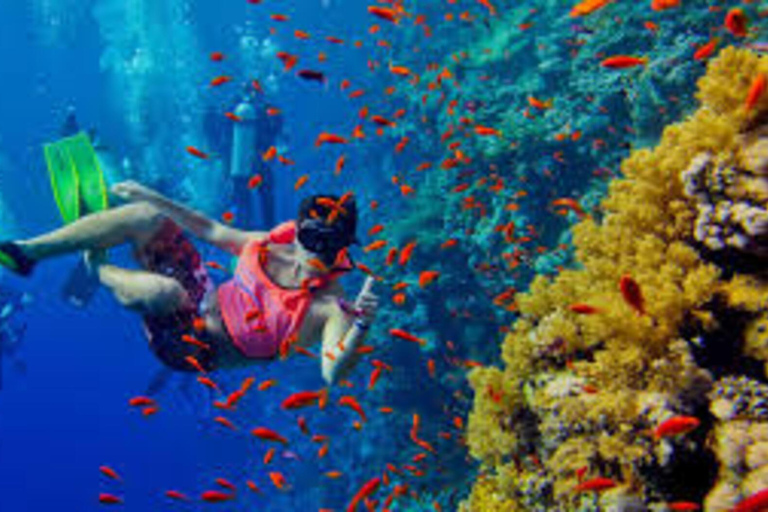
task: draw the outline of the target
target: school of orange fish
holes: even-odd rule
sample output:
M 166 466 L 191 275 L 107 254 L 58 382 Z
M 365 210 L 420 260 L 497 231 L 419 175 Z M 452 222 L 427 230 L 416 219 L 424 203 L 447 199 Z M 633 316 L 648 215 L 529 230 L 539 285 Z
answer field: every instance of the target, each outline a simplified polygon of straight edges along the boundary
M 367 511 L 388 510 L 395 500 L 417 496 L 407 483 L 392 485 L 393 474 L 400 480 L 423 477 L 429 469 L 428 463 L 438 455 L 437 443 L 420 437 L 421 417 L 414 413 L 409 438 L 421 451 L 403 465 L 388 464 L 365 482 L 361 482 L 357 493 L 350 497 L 346 512 L 355 512 L 361 504 Z M 349 148 L 366 140 L 366 121 L 380 138 L 408 114 L 404 108 L 386 115 L 387 100 L 399 87 L 391 86 L 381 92 L 355 88 L 352 78 L 339 78 L 338 86 L 352 102 L 367 96 L 384 100 L 374 104 L 382 113 L 374 114 L 372 104 L 359 107 L 359 120 L 350 134 L 325 132 L 317 134 L 315 145 L 322 152 L 328 147 Z M 446 87 L 460 87 L 459 81 L 449 67 L 430 63 L 421 74 L 405 66 L 368 60 L 368 68 L 373 73 L 390 73 L 415 93 L 426 84 L 421 100 L 425 105 L 432 95 L 438 95 L 438 104 L 445 105 Z M 462 116 L 458 124 L 439 136 L 450 155 L 440 163 L 424 162 L 417 167 L 418 172 L 436 168 L 448 170 L 467 165 L 473 160 L 461 150 L 461 141 L 450 141 L 457 137 L 496 137 L 514 146 L 498 128 L 478 125 L 470 116 Z M 373 36 L 410 24 L 422 28 L 425 39 L 433 36 L 426 15 L 410 13 L 402 0 L 379 0 L 379 4 L 366 7 L 373 23 L 367 31 Z M 256 382 L 254 377 L 246 378 L 238 389 L 226 394 L 193 356 L 187 361 L 199 371 L 198 382 L 219 396 L 213 405 L 223 412 L 212 420 L 224 429 L 242 430 L 234 416 L 239 402 L 245 398 Z M 383 252 L 383 269 L 400 268 L 404 271 L 419 243 L 415 239 L 398 248 L 384 238 L 377 238 L 362 249 L 370 257 Z M 327 85 L 335 81 L 323 72 L 303 65 L 299 55 L 281 51 L 274 56 L 282 62 L 284 73 L 293 73 L 298 78 Z M 281 408 L 287 411 L 316 407 L 319 412 L 328 406 L 329 392 L 325 390 L 294 393 L 282 401 Z M 628 306 L 639 315 L 647 315 L 643 292 L 631 275 L 624 275 L 617 285 L 617 292 Z M 660 423 L 652 433 L 653 439 L 684 435 L 699 427 L 700 421 L 696 417 L 679 416 Z M 223 478 L 216 478 L 213 488 L 199 492 L 199 499 L 210 504 L 237 500 L 238 486 Z M 476 0 L 477 7 L 458 13 L 447 13 L 438 23 L 457 19 L 470 22 L 483 16 L 493 17 L 500 15 L 491 0 Z M 299 44 L 324 44 L 362 49 L 367 44 L 358 39 L 350 43 L 332 35 L 319 38 L 296 27 L 292 32 Z M 609 71 L 648 65 L 649 56 L 611 55 L 602 57 L 598 64 Z M 724 13 L 723 28 L 738 38 L 749 34 L 749 21 L 741 9 L 733 8 Z M 296 423 L 301 434 L 320 446 L 317 453 L 318 460 L 328 456 L 331 441 L 327 436 L 311 432 L 306 416 L 297 416 Z M 599 492 L 615 487 L 617 482 L 600 476 L 584 480 L 585 468 L 573 493 Z M 336 404 L 349 409 L 357 417 L 352 426 L 360 431 L 368 420 L 368 414 L 357 396 L 345 395 Z M 528 243 L 536 237 L 536 227 L 526 225 L 527 235 L 515 237 L 516 223 L 510 222 L 496 227 L 507 243 Z M 575 214 L 579 219 L 589 215 L 576 199 L 564 197 L 552 201 L 553 212 L 562 215 Z M 585 0 L 572 7 L 568 15 L 574 18 L 589 16 L 618 0 Z M 290 436 L 265 426 L 254 426 L 249 434 L 265 443 L 290 444 Z M 766 76 L 760 75 L 754 78 L 749 94 L 744 100 L 744 108 L 752 110 L 766 90 Z M 449 428 L 437 434 L 440 439 L 463 443 L 464 420 L 459 416 L 453 416 Z M 768 505 L 767 489 L 748 498 L 735 508 L 739 512 L 762 510 Z M 128 404 L 148 417 L 162 410 L 153 398 L 139 396 L 131 399 Z M 378 381 L 393 369 L 385 362 L 374 358 L 366 392 L 374 391 Z M 392 284 L 391 302 L 399 307 L 407 301 L 410 282 L 404 279 Z M 319 356 L 284 339 L 279 350 L 282 359 L 294 352 L 312 358 L 333 356 L 329 353 Z M 555 108 L 553 99 L 543 100 L 530 95 L 524 117 L 533 117 L 533 112 Z M 492 299 L 493 305 L 514 312 L 516 290 L 511 288 Z M 714 55 L 720 40 L 714 36 L 708 43 L 697 48 L 691 58 L 700 62 Z M 428 341 L 396 326 L 388 330 L 390 337 L 424 346 Z M 421 289 L 435 284 L 440 278 L 440 271 L 428 269 L 419 272 L 415 281 Z M 476 182 L 498 194 L 505 191 L 504 180 L 495 173 Z M 296 163 L 272 146 L 262 156 L 265 163 L 275 160 L 286 167 Z M 278 471 L 271 471 L 268 478 L 278 491 L 290 491 L 290 478 Z M 291 16 L 278 13 L 265 13 L 265 17 L 275 24 L 269 29 L 274 35 L 280 26 L 290 26 Z M 661 11 L 682 8 L 680 0 L 650 0 L 650 10 Z M 568 307 L 573 312 L 586 315 L 602 314 L 600 309 L 586 303 L 574 303 Z M 528 192 L 519 190 L 507 193 L 512 200 L 504 209 L 515 212 Z M 406 198 L 417 191 L 399 176 L 392 176 L 392 182 Z M 426 371 L 431 378 L 436 378 L 436 360 L 430 359 L 422 365 L 414 365 L 413 371 Z M 233 76 L 222 74 L 210 79 L 209 87 L 223 87 L 236 80 Z M 169 501 L 191 501 L 194 496 L 172 489 L 164 493 Z M 110 493 L 101 493 L 98 500 L 104 505 L 120 505 L 124 498 Z M 462 202 L 462 209 L 485 211 L 485 206 L 469 195 Z M 678 502 L 668 504 L 670 511 L 699 510 L 697 503 Z M 207 151 L 188 145 L 186 152 L 199 160 L 211 158 Z M 518 249 L 509 256 L 508 266 L 512 269 L 521 264 L 524 251 Z M 100 472 L 111 481 L 122 481 L 121 476 L 109 466 L 101 466 Z M 337 156 L 333 172 L 337 176 L 343 172 L 348 156 L 344 153 Z M 580 141 L 582 132 L 555 134 L 556 140 Z M 464 369 L 480 366 L 476 361 L 453 358 L 452 363 Z M 404 135 L 394 145 L 395 154 L 403 152 L 411 139 Z M 275 380 L 266 380 L 255 386 L 261 393 L 279 385 Z M 357 263 L 359 269 L 381 281 L 386 280 L 368 265 Z M 386 233 L 386 226 L 378 223 L 367 232 L 371 238 Z M 346 476 L 339 470 L 328 470 L 322 474 L 331 481 Z M 310 174 L 303 174 L 296 179 L 294 189 L 299 190 L 310 180 Z M 188 334 L 182 341 L 204 350 L 206 345 Z M 248 182 L 248 189 L 258 188 L 264 179 L 256 173 Z M 221 63 L 228 59 L 224 52 L 210 53 L 210 62 Z M 365 345 L 356 349 L 361 356 L 376 353 L 376 346 Z M 453 187 L 449 192 L 460 195 L 473 185 L 468 182 Z M 461 243 L 455 238 L 448 238 L 441 246 L 441 250 L 449 250 Z M 276 450 L 272 448 L 266 452 L 262 463 L 269 467 Z M 259 80 L 249 76 L 248 81 L 257 92 L 264 93 Z M 250 492 L 263 493 L 253 480 L 244 482 Z M 492 400 L 501 401 L 501 392 L 489 387 L 487 391 Z M 269 8 L 270 0 L 246 0 L 250 4 Z M 457 103 L 456 99 L 445 106 L 449 115 L 454 116 Z M 320 51 L 316 61 L 320 65 L 329 59 L 327 51 Z M 382 49 L 391 47 L 389 40 L 377 39 L 374 44 Z M 280 115 L 281 109 L 269 105 L 266 113 L 270 116 Z M 341 211 L 348 192 L 337 204 L 328 205 L 335 211 Z M 228 211 L 221 214 L 224 222 L 233 222 L 234 214 Z M 230 111 L 223 116 L 235 123 L 242 120 Z M 394 409 L 384 406 L 377 409 L 380 414 L 392 414 Z M 224 267 L 214 262 L 206 262 L 209 267 L 225 271 Z M 652 32 L 659 28 L 649 21 L 644 26 Z M 584 392 L 595 393 L 600 390 L 585 385 Z M 341 381 L 340 386 L 353 388 L 351 381 Z M 431 507 L 438 512 L 442 508 L 436 500 Z M 449 7 L 458 4 L 458 0 L 445 0 Z M 533 23 L 526 23 L 518 28 L 528 30 Z M 369 207 L 374 210 L 380 205 L 373 200 Z M 448 350 L 455 350 L 453 342 L 447 341 Z M 322 262 L 316 261 L 319 270 L 326 269 Z M 381 495 L 382 489 L 389 489 L 386 496 Z M 319 512 L 332 512 L 326 508 L 319 508 Z

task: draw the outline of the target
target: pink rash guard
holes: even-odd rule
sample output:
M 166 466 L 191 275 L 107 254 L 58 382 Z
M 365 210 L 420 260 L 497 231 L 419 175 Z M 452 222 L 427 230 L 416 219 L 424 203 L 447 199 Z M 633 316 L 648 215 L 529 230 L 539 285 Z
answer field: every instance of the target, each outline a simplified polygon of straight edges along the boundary
M 283 288 L 273 282 L 265 270 L 269 244 L 294 244 L 297 230 L 294 220 L 279 225 L 271 231 L 266 239 L 250 241 L 242 251 L 233 278 L 220 286 L 218 290 L 218 297 L 225 326 L 235 346 L 247 358 L 273 358 L 277 353 L 281 342 L 297 335 L 310 305 L 313 292 L 323 288 L 351 267 L 348 258 L 344 258 L 347 267 L 324 276 L 306 280 L 300 289 Z

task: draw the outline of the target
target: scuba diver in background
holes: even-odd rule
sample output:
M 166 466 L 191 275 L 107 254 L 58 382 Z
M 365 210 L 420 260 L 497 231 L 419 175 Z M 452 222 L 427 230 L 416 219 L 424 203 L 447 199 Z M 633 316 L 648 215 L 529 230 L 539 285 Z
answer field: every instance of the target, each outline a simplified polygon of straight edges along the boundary
M 322 341 L 322 376 L 329 385 L 335 382 L 350 370 L 360 357 L 356 352 L 374 319 L 379 299 L 371 292 L 372 280 L 368 278 L 353 304 L 346 303 L 337 277 L 354 268 L 346 250 L 356 241 L 357 209 L 351 193 L 340 198 L 327 195 L 313 196 L 302 201 L 296 220 L 279 225 L 270 232 L 246 231 L 226 226 L 135 182 L 122 182 L 112 187 L 113 194 L 133 204 L 89 214 L 57 230 L 32 239 L 0 243 L 0 264 L 23 276 L 29 276 L 41 260 L 85 250 L 90 268 L 121 305 L 142 315 L 150 347 L 163 364 L 178 371 L 192 372 L 243 366 L 260 359 L 270 359 L 293 344 L 305 347 Z M 215 288 L 198 253 L 183 232 L 239 257 L 234 277 Z M 107 249 L 130 242 L 142 270 L 130 270 L 106 263 L 104 256 Z
M 22 318 L 23 309 L 33 300 L 30 295 L 17 292 L 3 287 L 0 291 L 0 389 L 3 389 L 4 366 L 6 364 L 22 374 L 26 373 L 26 364 L 21 355 L 27 324 Z
M 237 116 L 238 122 L 234 123 L 222 115 L 219 105 L 210 109 L 204 116 L 203 124 L 208 146 L 216 153 L 223 156 L 223 165 L 228 171 L 232 208 L 235 212 L 235 226 L 244 227 L 257 222 L 254 204 L 254 191 L 247 186 L 254 173 L 261 175 L 261 182 L 257 190 L 260 206 L 258 224 L 271 226 L 276 224 L 274 181 L 270 167 L 261 157 L 276 141 L 282 132 L 283 124 L 282 116 L 276 110 L 273 115 L 268 114 L 269 106 L 262 94 L 258 93 L 251 85 L 246 85 L 244 94 L 230 111 Z

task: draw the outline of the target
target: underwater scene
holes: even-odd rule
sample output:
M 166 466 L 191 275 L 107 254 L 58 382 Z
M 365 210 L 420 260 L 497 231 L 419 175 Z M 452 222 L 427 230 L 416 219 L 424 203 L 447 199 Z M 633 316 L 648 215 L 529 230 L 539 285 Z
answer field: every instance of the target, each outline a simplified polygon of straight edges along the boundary
M 755 0 L 7 0 L 0 3 L 0 331 L 0 511 L 267 512 L 768 511 L 768 3 Z

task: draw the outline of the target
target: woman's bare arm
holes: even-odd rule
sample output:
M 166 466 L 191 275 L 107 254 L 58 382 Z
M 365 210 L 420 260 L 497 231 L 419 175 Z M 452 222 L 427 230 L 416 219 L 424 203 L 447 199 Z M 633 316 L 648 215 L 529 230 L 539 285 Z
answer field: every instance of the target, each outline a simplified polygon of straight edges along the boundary
M 322 374 L 324 379 L 329 385 L 333 385 L 348 374 L 351 369 L 355 367 L 361 356 L 357 350 L 362 344 L 375 317 L 378 307 L 378 298 L 372 292 L 374 281 L 369 277 L 365 281 L 353 307 L 356 311 L 357 318 L 334 303 L 334 308 L 329 315 L 323 330 L 322 355 Z
M 264 232 L 251 232 L 229 227 L 212 219 L 197 211 L 175 202 L 159 193 L 135 182 L 121 182 L 112 187 L 112 192 L 119 197 L 131 201 L 145 201 L 154 206 L 184 229 L 200 239 L 223 250 L 238 256 L 245 245 L 255 238 L 262 238 L 268 234 Z

